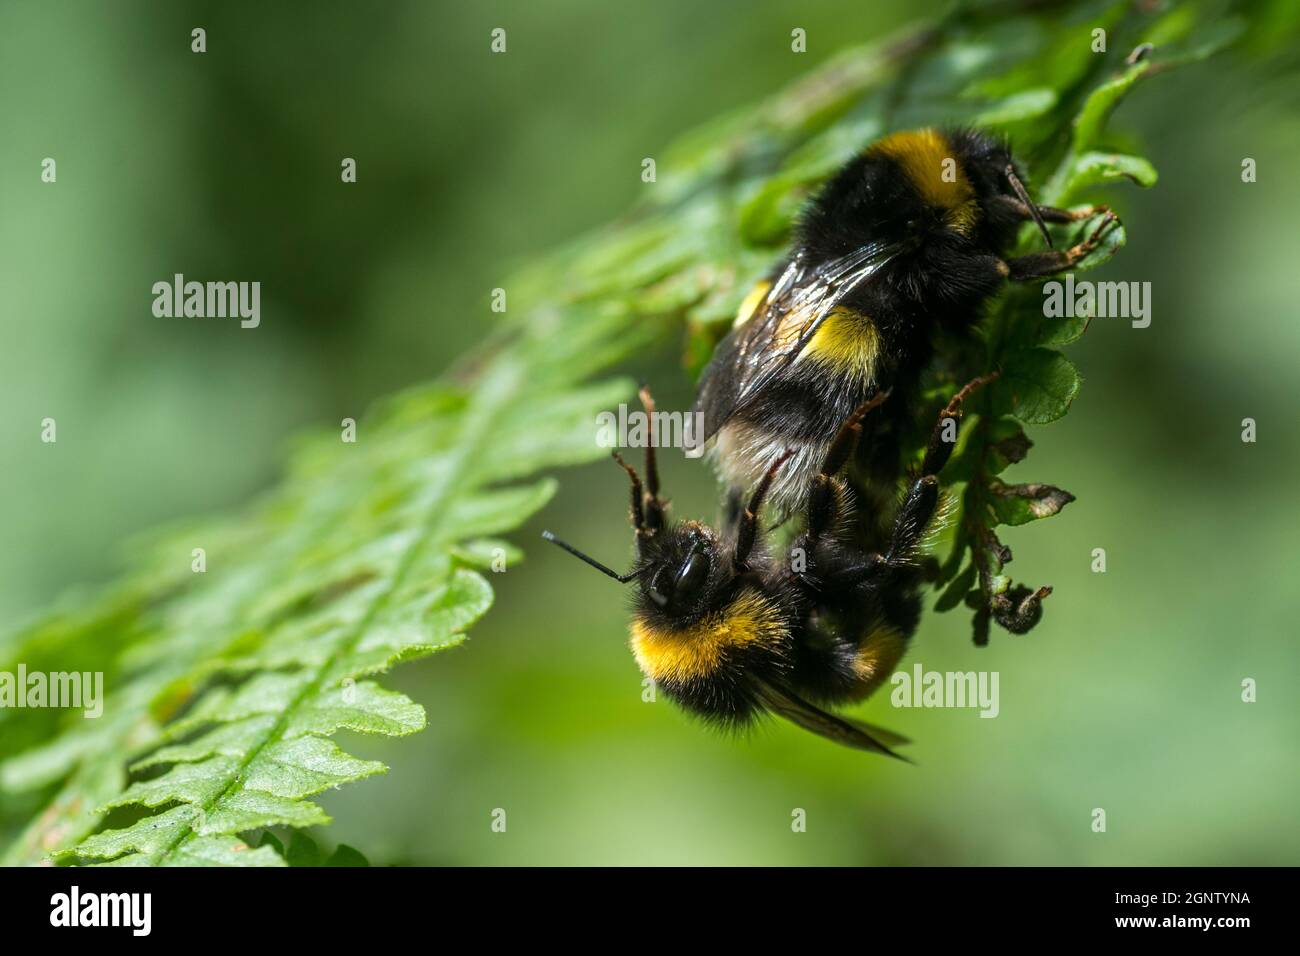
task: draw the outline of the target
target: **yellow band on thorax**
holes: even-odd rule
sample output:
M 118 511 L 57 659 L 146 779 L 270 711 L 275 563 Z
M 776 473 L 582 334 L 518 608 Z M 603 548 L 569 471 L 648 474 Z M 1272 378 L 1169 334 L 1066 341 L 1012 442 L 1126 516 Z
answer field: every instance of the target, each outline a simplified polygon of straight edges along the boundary
M 678 630 L 664 629 L 651 625 L 639 618 L 633 621 L 631 632 L 631 649 L 643 673 L 659 682 L 685 682 L 707 678 L 717 671 L 727 651 L 758 646 L 775 648 L 787 637 L 787 627 L 776 606 L 755 590 L 746 589 L 721 611 L 710 615 L 694 626 Z
M 934 128 L 896 133 L 881 140 L 870 148 L 869 152 L 888 157 L 894 161 L 913 185 L 924 202 L 945 210 L 948 225 L 967 235 L 977 222 L 978 210 L 973 187 L 946 137 Z

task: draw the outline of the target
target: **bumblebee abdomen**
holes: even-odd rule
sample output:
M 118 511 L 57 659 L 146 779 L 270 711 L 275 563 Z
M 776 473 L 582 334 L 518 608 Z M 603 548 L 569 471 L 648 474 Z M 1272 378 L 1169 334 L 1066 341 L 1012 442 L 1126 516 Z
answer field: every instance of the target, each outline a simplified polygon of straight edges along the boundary
M 824 367 L 829 374 L 848 377 L 864 386 L 870 386 L 876 379 L 877 363 L 880 356 L 881 342 L 876 324 L 869 316 L 851 309 L 840 307 L 831 311 L 810 340 L 806 348 L 798 357 L 797 362 L 810 362 Z
M 907 648 L 908 638 L 901 630 L 889 624 L 880 624 L 864 634 L 850 662 L 852 681 L 848 696 L 852 700 L 863 700 L 872 694 L 895 670 Z
M 790 452 L 772 481 L 766 501 L 780 520 L 805 505 L 809 485 L 828 449 L 831 436 L 815 439 L 803 438 L 789 428 L 790 421 L 774 418 L 770 420 L 735 419 L 720 430 L 709 453 L 711 461 L 726 486 L 736 489 L 754 488 L 776 461 Z
M 862 701 L 872 695 L 896 669 L 906 651 L 910 637 L 910 631 L 884 618 L 874 617 L 869 623 L 861 624 L 855 635 L 852 620 L 846 615 L 828 626 L 810 628 L 801 638 L 797 652 L 798 662 L 794 677 L 795 688 L 811 700 L 833 706 Z

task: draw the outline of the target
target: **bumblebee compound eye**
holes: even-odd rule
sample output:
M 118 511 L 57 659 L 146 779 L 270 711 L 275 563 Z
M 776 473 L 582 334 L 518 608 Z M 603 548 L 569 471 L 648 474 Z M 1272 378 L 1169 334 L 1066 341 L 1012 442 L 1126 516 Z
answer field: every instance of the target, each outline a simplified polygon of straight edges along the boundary
M 659 608 L 666 608 L 669 604 L 672 592 L 670 579 L 668 577 L 668 568 L 664 567 L 656 571 L 650 579 L 646 587 L 646 593 Z
M 696 595 L 707 579 L 710 568 L 710 559 L 707 551 L 700 547 L 691 554 L 678 572 L 674 585 L 674 592 L 683 599 L 688 600 Z

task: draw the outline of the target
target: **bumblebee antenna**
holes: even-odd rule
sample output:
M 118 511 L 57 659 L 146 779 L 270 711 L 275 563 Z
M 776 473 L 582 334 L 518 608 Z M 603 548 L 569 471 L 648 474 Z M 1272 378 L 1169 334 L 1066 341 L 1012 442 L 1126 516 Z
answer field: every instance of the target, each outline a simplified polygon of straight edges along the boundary
M 1029 196 L 1027 191 L 1015 171 L 1014 166 L 1008 165 L 1005 171 L 1006 176 L 1013 189 L 1020 201 L 1026 205 L 1032 217 L 1049 248 L 1054 248 L 1053 242 L 1038 207 Z
M 556 545 L 599 571 L 621 583 L 626 583 L 638 575 L 640 571 L 632 571 L 624 575 L 620 575 L 608 567 L 602 564 L 581 551 L 560 539 L 548 530 L 543 530 L 542 537 L 546 540 Z

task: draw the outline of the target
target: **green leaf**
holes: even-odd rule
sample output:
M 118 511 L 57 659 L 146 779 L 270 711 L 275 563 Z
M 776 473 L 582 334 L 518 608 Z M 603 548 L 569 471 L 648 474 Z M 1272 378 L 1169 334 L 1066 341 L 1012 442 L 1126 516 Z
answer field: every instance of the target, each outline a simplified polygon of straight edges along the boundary
M 1060 318 L 1037 315 L 1035 324 L 1037 328 L 1030 338 L 1031 344 L 1048 347 L 1057 347 L 1071 344 L 1081 338 L 1087 330 L 1093 317 L 1086 315 L 1065 316 Z
M 986 434 L 987 439 L 985 469 L 986 473 L 990 475 L 1000 474 L 1006 468 L 1024 459 L 1032 445 L 1024 431 L 1016 422 L 1008 418 L 1002 418 L 991 424 Z
M 370 863 L 359 851 L 345 844 L 340 844 L 323 865 L 329 867 L 369 867 Z
M 481 538 L 468 541 L 461 545 L 453 546 L 451 552 L 453 556 L 479 570 L 490 571 L 500 562 L 507 568 L 516 564 L 524 558 L 523 551 L 503 539 L 491 538 Z
M 974 587 L 976 579 L 976 570 L 974 565 L 967 565 L 946 587 L 936 602 L 935 609 L 940 612 L 950 610 L 962 603 L 966 595 Z
M 1078 116 L 1074 121 L 1073 146 L 1075 154 L 1081 154 L 1092 149 L 1099 144 L 1110 116 L 1120 103 L 1142 79 L 1153 72 L 1154 64 L 1148 59 L 1128 67 L 1118 75 L 1097 87 L 1087 98 Z
M 1074 197 L 1091 186 L 1127 181 L 1144 188 L 1149 188 L 1156 184 L 1158 177 L 1155 167 L 1145 158 L 1121 153 L 1090 151 L 1079 156 L 1074 160 L 1066 189 L 1066 197 Z
M 1081 387 L 1081 382 L 1077 369 L 1059 352 L 1042 348 L 1020 350 L 1012 355 L 1002 369 L 1001 377 L 993 386 L 999 397 L 1006 402 L 1011 414 L 1025 424 L 1045 424 L 1056 420 L 1065 415 Z
M 295 831 L 291 833 L 289 846 L 285 853 L 286 862 L 292 867 L 312 867 L 320 865 L 321 861 L 319 848 L 312 839 L 300 831 Z
M 1040 88 L 1017 92 L 996 103 L 981 109 L 970 121 L 976 126 L 1002 126 L 1039 117 L 1047 113 L 1056 105 L 1058 98 L 1056 91 L 1048 88 Z
M 124 829 L 106 831 L 87 838 L 78 846 L 78 855 L 88 858 L 110 860 L 116 865 L 155 865 L 160 861 L 166 865 L 285 866 L 284 860 L 268 845 L 254 849 L 234 837 L 200 835 L 191 827 L 197 816 L 193 807 L 179 807 L 142 820 L 140 824 Z M 172 844 L 180 839 L 184 841 L 181 847 L 168 851 Z
M 258 843 L 258 847 L 268 846 L 275 850 L 282 858 L 285 854 L 285 849 L 283 845 L 275 835 L 271 831 L 267 830 L 262 833 L 261 839 Z
M 6 855 L 9 862 L 28 862 L 49 855 L 71 862 L 277 864 L 282 861 L 270 845 L 249 849 L 238 835 L 272 826 L 306 827 L 329 822 L 310 795 L 385 771 L 382 764 L 350 755 L 327 738 L 339 730 L 404 736 L 425 726 L 422 707 L 363 678 L 463 641 L 467 630 L 491 606 L 492 590 L 482 575 L 466 566 L 486 557 L 484 536 L 510 531 L 550 499 L 553 480 L 511 485 L 531 468 L 603 456 L 593 436 L 596 413 L 628 387 L 582 385 L 582 379 L 642 342 L 619 323 L 595 317 L 561 344 L 523 334 L 483 370 L 457 401 L 443 384 L 409 392 L 385 403 L 360 430 L 366 438 L 354 445 L 303 444 L 273 505 L 254 508 L 238 547 L 178 590 L 168 576 L 155 599 L 131 604 L 146 637 L 121 651 L 130 662 L 99 721 L 80 721 L 65 733 L 0 763 L 0 781 L 11 792 L 36 787 L 70 774 L 68 785 Z M 96 831 L 107 812 L 127 805 L 155 811 L 120 829 Z M 45 624 L 36 624 L 29 639 L 40 640 Z M 188 549 L 174 555 L 188 569 Z
M 291 830 L 288 848 L 269 830 L 264 830 L 257 846 L 272 848 L 283 861 L 280 865 L 287 865 L 291 867 L 366 867 L 370 865 L 366 857 L 354 848 L 344 844 L 337 845 L 335 851 L 327 856 L 316 841 L 303 830 Z
M 999 524 L 1015 526 L 1055 515 L 1067 504 L 1076 499 L 1070 493 L 1050 485 L 1035 483 L 1007 485 L 999 481 L 993 481 L 988 484 L 993 511 Z

